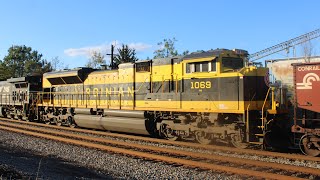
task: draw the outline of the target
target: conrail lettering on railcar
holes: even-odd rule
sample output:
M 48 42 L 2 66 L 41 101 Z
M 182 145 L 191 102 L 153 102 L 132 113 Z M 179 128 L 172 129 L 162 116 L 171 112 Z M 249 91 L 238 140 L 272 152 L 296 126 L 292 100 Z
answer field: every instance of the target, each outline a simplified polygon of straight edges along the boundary
M 300 66 L 302 67 L 298 67 L 297 70 L 300 71 L 320 71 L 320 66 Z

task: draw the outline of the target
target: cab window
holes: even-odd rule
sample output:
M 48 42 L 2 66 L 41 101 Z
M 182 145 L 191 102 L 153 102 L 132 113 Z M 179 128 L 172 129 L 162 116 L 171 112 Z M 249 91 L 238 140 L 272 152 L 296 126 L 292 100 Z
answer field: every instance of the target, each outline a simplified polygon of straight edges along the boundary
M 221 59 L 223 60 L 222 61 L 223 71 L 227 71 L 240 69 L 243 68 L 244 64 L 243 63 L 243 59 L 241 58 L 225 57 Z

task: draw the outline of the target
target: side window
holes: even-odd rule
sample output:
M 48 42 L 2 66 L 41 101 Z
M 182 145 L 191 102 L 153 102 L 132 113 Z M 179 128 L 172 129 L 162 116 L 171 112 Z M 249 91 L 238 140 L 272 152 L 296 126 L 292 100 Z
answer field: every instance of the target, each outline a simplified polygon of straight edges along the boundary
M 150 72 L 150 62 L 148 61 L 146 62 L 142 62 L 136 63 L 136 72 Z
M 207 61 L 206 63 L 202 63 L 202 67 L 200 68 L 202 68 L 202 72 L 208 72 L 209 68 L 208 70 L 208 64 L 209 64 Z
M 210 70 L 208 71 L 212 72 L 215 72 L 216 70 L 216 59 L 215 59 L 211 61 L 210 64 Z
M 198 62 L 188 63 L 186 65 L 186 73 L 203 72 L 207 72 L 216 71 L 216 60 L 213 60 L 211 61 Z
M 202 66 L 202 62 L 197 62 L 199 63 L 195 63 L 195 72 L 203 72 L 201 66 Z
M 186 73 L 191 73 L 195 72 L 195 68 L 193 67 L 195 67 L 194 63 L 188 63 L 186 67 Z
M 187 63 L 186 66 L 186 73 L 191 73 L 191 67 L 190 69 L 191 64 L 189 63 Z

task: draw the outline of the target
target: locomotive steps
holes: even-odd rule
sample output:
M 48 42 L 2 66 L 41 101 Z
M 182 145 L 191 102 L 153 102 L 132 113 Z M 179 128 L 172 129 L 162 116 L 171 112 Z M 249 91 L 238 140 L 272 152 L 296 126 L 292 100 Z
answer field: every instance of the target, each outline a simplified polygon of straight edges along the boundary
M 156 161 L 166 162 L 172 164 L 176 164 L 203 169 L 236 174 L 246 177 L 249 176 L 260 178 L 285 179 L 298 177 L 309 178 L 309 175 L 320 176 L 318 169 L 292 166 L 274 163 L 268 163 L 259 161 L 247 160 L 232 157 L 224 157 L 212 154 L 197 153 L 160 147 L 141 145 L 134 143 L 123 142 L 94 137 L 90 137 L 82 135 L 52 130 L 45 130 L 39 127 L 49 127 L 52 129 L 64 129 L 64 130 L 81 132 L 111 136 L 122 136 L 125 138 L 138 139 L 141 141 L 145 141 L 176 145 L 185 146 L 197 146 L 201 149 L 201 145 L 192 144 L 192 143 L 166 141 L 159 139 L 154 139 L 142 137 L 134 137 L 127 135 L 123 135 L 79 129 L 73 129 L 62 127 L 51 126 L 40 124 L 31 124 L 36 127 L 30 127 L 30 123 L 18 121 L 6 120 L 6 122 L 0 122 L 1 127 L 0 129 L 29 135 L 53 140 L 62 142 L 86 147 L 90 148 L 94 148 L 112 153 L 123 154 L 145 159 L 150 159 Z M 232 150 L 225 147 L 207 146 L 207 149 L 227 151 Z M 261 171 L 266 169 L 268 169 L 268 173 L 261 174 Z M 280 169 L 282 175 L 276 174 Z M 314 161 L 319 161 L 319 158 L 313 158 Z M 253 152 L 253 150 L 244 150 L 247 152 Z M 18 125 L 17 122 L 24 124 L 25 125 Z M 256 151 L 262 153 L 264 152 L 258 151 Z M 307 158 L 309 157 L 301 156 Z

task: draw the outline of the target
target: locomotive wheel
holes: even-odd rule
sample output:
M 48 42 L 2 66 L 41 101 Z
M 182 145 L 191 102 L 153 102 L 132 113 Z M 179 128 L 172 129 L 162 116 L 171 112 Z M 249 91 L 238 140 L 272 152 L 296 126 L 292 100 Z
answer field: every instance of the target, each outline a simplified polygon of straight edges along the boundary
M 166 137 L 167 140 L 174 141 L 176 141 L 180 138 L 177 136 L 169 136 L 171 137 Z
M 62 124 L 61 120 L 55 117 L 54 116 L 53 121 L 57 126 L 61 126 Z
M 74 128 L 76 127 L 76 125 L 73 119 L 69 116 L 67 120 L 67 123 L 69 127 Z
M 234 134 L 231 138 L 231 141 L 230 141 L 233 146 L 237 148 L 244 149 L 248 147 L 248 143 L 243 142 L 243 137 L 240 136 L 235 134 L 235 136 Z
M 313 142 L 310 141 L 310 138 L 315 138 L 315 136 L 309 135 L 305 135 L 301 137 L 300 141 L 300 145 L 301 151 L 305 154 L 310 156 L 314 156 L 315 157 L 320 155 L 320 150 L 315 146 Z
M 243 143 L 245 142 L 235 140 L 231 140 L 231 144 L 235 147 L 237 148 L 244 149 L 248 147 L 248 143 Z
M 177 141 L 179 139 L 179 135 L 178 137 L 174 132 L 170 127 L 170 126 L 166 124 L 162 124 L 161 129 L 161 131 L 163 135 L 165 138 L 166 139 L 172 141 Z
M 210 139 L 210 136 L 206 135 L 206 133 L 199 131 L 195 133 L 195 137 L 198 143 L 199 142 L 200 144 L 207 145 L 208 145 L 212 143 L 213 141 L 214 140 Z

